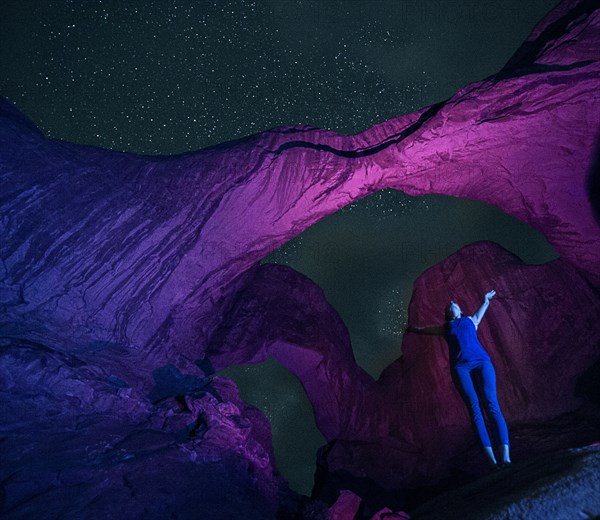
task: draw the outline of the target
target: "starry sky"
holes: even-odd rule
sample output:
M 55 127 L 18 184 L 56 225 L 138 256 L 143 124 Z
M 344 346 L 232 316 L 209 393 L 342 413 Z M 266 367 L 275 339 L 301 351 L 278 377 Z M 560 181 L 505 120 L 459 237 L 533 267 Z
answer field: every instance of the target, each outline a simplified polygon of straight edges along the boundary
M 199 149 L 280 126 L 307 124 L 351 136 L 381 122 L 448 98 L 461 87 L 499 71 L 537 23 L 558 2 L 554 0 L 368 0 L 87 0 L 2 0 L 0 22 L 0 93 L 27 115 L 51 138 L 148 155 L 170 155 Z M 399 355 L 412 284 L 422 271 L 475 240 L 494 240 L 529 263 L 542 263 L 559 257 L 543 237 L 533 229 L 493 207 L 474 201 L 435 195 L 412 198 L 399 191 L 383 190 L 328 216 L 262 260 L 287 264 L 308 276 L 323 288 L 328 300 L 341 315 L 349 329 L 357 362 L 375 378 Z M 312 409 L 298 380 L 272 359 L 260 365 L 229 368 L 218 373 L 236 380 L 243 398 L 263 410 L 271 421 L 277 465 L 295 490 L 310 495 L 317 448 L 326 442 L 315 426 Z M 442 315 L 431 318 L 433 323 L 444 320 Z

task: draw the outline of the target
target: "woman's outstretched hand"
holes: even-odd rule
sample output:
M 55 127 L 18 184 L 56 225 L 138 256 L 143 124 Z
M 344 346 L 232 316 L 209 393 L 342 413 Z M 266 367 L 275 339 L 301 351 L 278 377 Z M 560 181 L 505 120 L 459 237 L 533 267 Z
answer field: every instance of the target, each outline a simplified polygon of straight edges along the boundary
M 496 293 L 496 291 L 494 290 L 491 291 L 485 294 L 484 298 L 486 302 L 489 302 Z

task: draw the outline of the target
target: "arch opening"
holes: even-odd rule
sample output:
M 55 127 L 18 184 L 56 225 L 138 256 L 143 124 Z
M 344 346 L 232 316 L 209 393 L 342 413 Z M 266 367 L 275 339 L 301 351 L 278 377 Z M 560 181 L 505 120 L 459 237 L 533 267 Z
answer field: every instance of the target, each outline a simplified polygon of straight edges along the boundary
M 495 241 L 529 265 L 542 264 L 557 259 L 559 255 L 543 236 L 533 228 L 493 206 L 481 202 L 442 195 L 410 196 L 398 190 L 382 190 L 349 205 L 321 220 L 261 260 L 260 264 L 275 263 L 287 265 L 307 276 L 322 288 L 328 301 L 341 316 L 349 331 L 356 363 L 375 380 L 401 353 L 402 338 L 414 281 L 425 271 L 467 245 L 482 240 Z M 312 489 L 317 448 L 327 442 L 316 425 L 312 406 L 299 379 L 273 358 L 254 365 L 234 365 L 219 371 L 219 375 L 233 379 L 239 387 L 242 399 L 263 411 L 271 423 L 276 465 L 295 491 L 309 496 Z M 432 317 L 432 321 L 442 321 L 444 302 L 440 302 L 440 317 Z M 488 288 L 482 286 L 482 295 Z

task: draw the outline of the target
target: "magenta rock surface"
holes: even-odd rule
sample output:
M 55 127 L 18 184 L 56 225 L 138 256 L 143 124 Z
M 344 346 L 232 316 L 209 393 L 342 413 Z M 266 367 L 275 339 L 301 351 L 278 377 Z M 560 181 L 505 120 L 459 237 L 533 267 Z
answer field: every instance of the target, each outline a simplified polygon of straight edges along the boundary
M 370 520 L 410 520 L 410 515 L 402 511 L 397 511 L 395 512 L 390 509 L 386 507 L 381 510 L 373 516 Z
M 330 443 L 320 454 L 325 472 L 349 471 L 358 478 L 368 477 L 388 489 L 428 484 L 460 468 L 476 472 L 483 459 L 476 454 L 477 440 L 465 407 L 451 381 L 447 346 L 441 337 L 407 335 L 403 342 L 403 356 L 383 372 L 377 382 L 355 363 L 347 330 L 320 290 L 309 279 L 286 266 L 267 264 L 245 272 L 245 282 L 208 346 L 207 354 L 217 369 L 233 364 L 257 363 L 273 356 L 300 379 L 314 408 L 316 424 Z M 463 248 L 426 272 L 415 282 L 408 323 L 427 324 L 442 322 L 444 305 L 452 298 L 459 300 L 465 312 L 473 312 L 481 305 L 483 293 L 494 287 L 497 293 L 478 330 L 479 338 L 488 351 L 496 368 L 499 400 L 509 426 L 520 433 L 515 447 L 522 453 L 533 453 L 596 437 L 600 429 L 575 426 L 583 416 L 600 424 L 600 413 L 584 375 L 600 358 L 600 299 L 597 292 L 573 265 L 560 259 L 541 265 L 528 265 L 494 242 L 480 241 Z M 577 411 L 568 430 L 540 441 L 540 435 L 552 418 Z M 470 454 L 471 461 L 460 455 L 448 458 L 448 454 Z
M 213 370 L 241 362 L 255 363 L 273 355 L 300 378 L 314 407 L 318 427 L 329 442 L 320 452 L 316 495 L 340 480 L 362 479 L 386 490 L 432 483 L 478 466 L 478 454 L 463 404 L 450 384 L 445 347 L 438 338 L 406 336 L 402 358 L 388 367 L 377 382 L 355 364 L 347 329 L 316 285 L 288 267 L 257 264 L 265 256 L 325 216 L 380 189 L 393 188 L 414 195 L 437 193 L 479 200 L 496 206 L 541 231 L 562 257 L 545 265 L 528 266 L 493 242 L 468 245 L 417 279 L 408 317 L 413 324 L 431 324 L 451 296 L 472 313 L 487 289 L 498 291 L 478 333 L 497 367 L 500 402 L 514 436 L 513 447 L 522 458 L 535 451 L 588 441 L 598 433 L 598 397 L 591 388 L 600 345 L 600 203 L 595 197 L 600 180 L 600 9 L 596 1 L 565 0 L 547 15 L 499 73 L 461 88 L 453 97 L 347 137 L 309 126 L 280 127 L 196 152 L 173 156 L 141 156 L 48 139 L 7 101 L 0 98 L 0 307 L 2 439 L 0 443 L 2 512 L 19 518 L 43 510 L 74 518 L 82 511 L 114 517 L 115 512 L 161 518 L 173 513 L 190 518 L 200 507 L 213 512 L 229 499 L 226 519 L 243 508 L 256 518 L 266 518 L 295 499 L 273 467 L 269 425 L 260 412 L 241 402 L 232 382 L 207 378 Z
M 343 490 L 334 504 L 328 511 L 328 520 L 346 520 L 355 518 L 356 515 L 361 502 L 361 498 L 352 492 L 347 490 Z

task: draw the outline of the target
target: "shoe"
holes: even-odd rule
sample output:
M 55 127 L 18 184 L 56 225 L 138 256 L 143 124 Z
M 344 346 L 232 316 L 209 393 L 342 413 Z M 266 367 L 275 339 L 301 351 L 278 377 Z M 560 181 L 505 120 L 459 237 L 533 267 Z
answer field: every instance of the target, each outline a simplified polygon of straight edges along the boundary
M 497 465 L 501 468 L 510 468 L 512 464 L 512 462 L 501 462 Z

